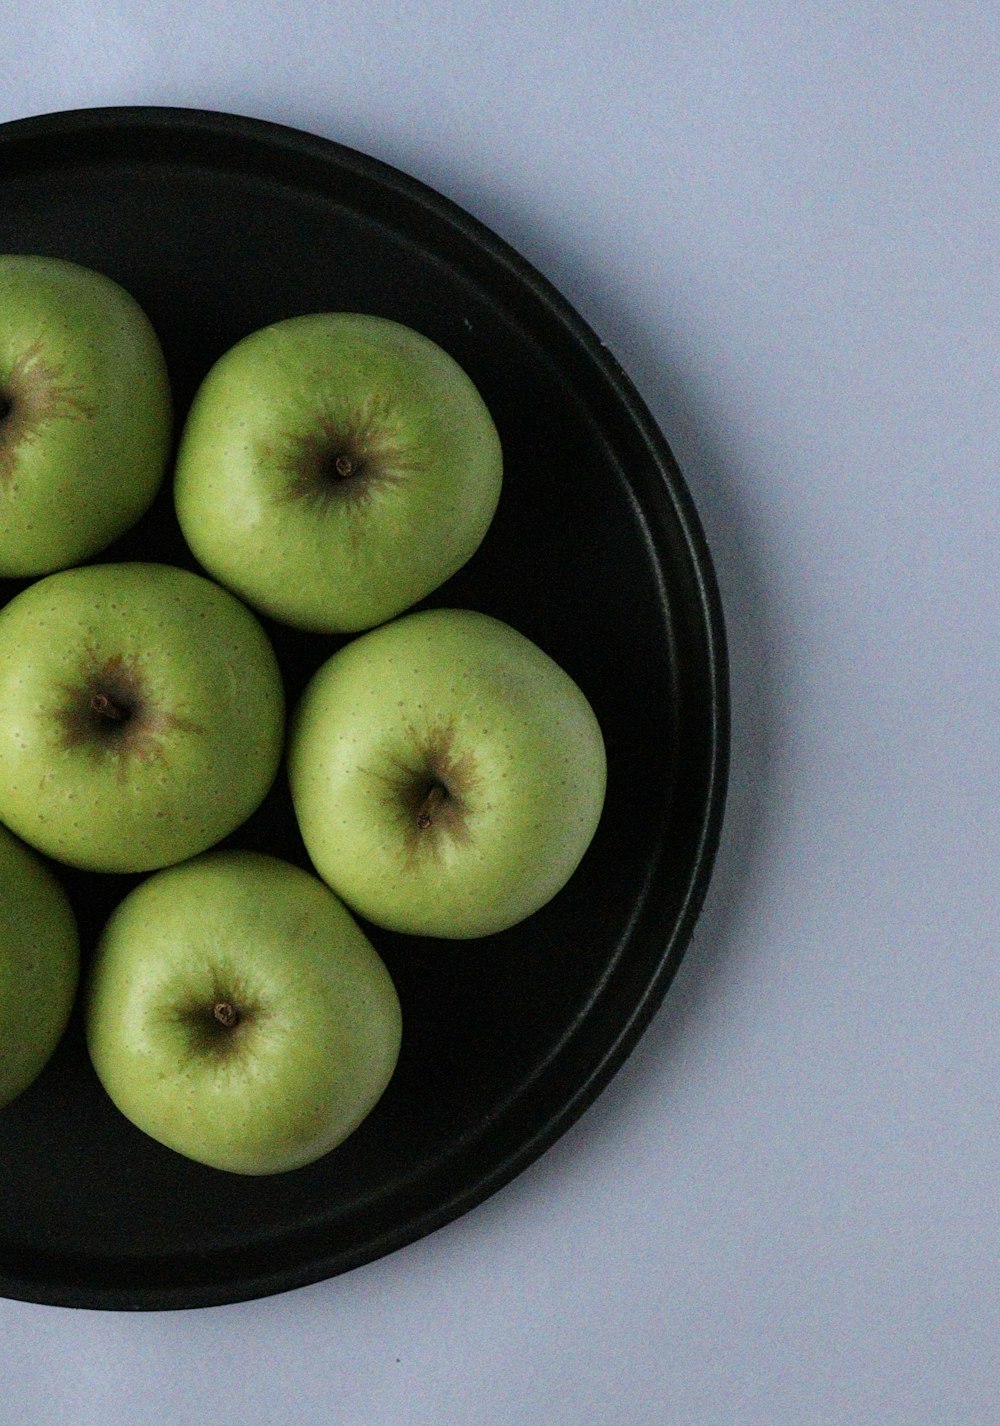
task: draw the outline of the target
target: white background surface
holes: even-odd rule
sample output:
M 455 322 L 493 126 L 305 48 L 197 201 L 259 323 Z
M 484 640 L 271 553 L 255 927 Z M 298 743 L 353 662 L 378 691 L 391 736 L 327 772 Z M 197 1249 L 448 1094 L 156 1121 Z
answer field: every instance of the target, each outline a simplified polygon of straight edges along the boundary
M 4 1425 L 313 1426 L 994 1426 L 1000 1418 L 997 885 L 999 676 L 996 182 L 998 10 L 988 0 L 535 1 L 203 3 L 61 0 L 6 12 L 0 121 L 72 106 L 156 102 L 234 111 L 293 124 L 361 148 L 432 184 L 497 229 L 556 283 L 615 351 L 658 417 L 697 499 L 717 561 L 732 641 L 735 726 L 730 812 L 708 905 L 678 981 L 638 1049 L 591 1112 L 535 1166 L 477 1211 L 420 1243 L 340 1279 L 259 1302 L 204 1311 L 130 1316 L 0 1302 L 0 1420 Z

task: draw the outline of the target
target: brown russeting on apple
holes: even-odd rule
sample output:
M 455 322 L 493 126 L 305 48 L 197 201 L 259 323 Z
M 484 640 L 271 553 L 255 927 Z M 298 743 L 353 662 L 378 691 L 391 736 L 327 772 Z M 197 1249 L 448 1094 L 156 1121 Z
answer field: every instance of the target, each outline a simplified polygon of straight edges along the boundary
M 40 356 L 41 342 L 35 342 L 12 364 L 0 388 L 0 485 L 10 482 L 14 474 L 18 449 L 26 442 L 32 442 L 46 423 L 56 418 L 89 419 L 94 415 L 93 409 L 82 400 L 80 387 L 65 380 L 63 369 L 44 362 Z
M 468 820 L 468 796 L 477 782 L 475 760 L 469 753 L 456 757 L 453 752 L 455 737 L 453 727 L 436 730 L 422 740 L 420 761 L 412 765 L 397 764 L 397 776 L 389 780 L 388 800 L 403 811 L 412 856 L 423 850 L 438 850 L 442 835 L 451 841 L 466 842 L 470 835 Z
M 319 416 L 312 430 L 288 440 L 281 464 L 290 480 L 281 499 L 304 499 L 321 504 L 346 500 L 363 504 L 377 488 L 397 483 L 420 468 L 418 460 L 402 448 L 389 403 L 374 397 L 362 407 L 334 415 L 329 413 Z
M 61 743 L 66 748 L 89 746 L 96 756 L 111 754 L 145 763 L 162 758 L 163 735 L 170 729 L 199 732 L 198 724 L 156 706 L 148 694 L 138 659 L 118 656 L 100 661 L 91 650 L 85 654 L 78 682 L 63 684 L 64 701 L 56 716 L 61 728 Z

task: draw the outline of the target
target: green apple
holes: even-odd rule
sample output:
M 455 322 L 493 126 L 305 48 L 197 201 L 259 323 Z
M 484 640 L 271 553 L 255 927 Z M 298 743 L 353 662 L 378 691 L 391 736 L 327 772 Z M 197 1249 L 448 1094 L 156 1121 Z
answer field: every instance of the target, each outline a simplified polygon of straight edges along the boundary
M 47 1063 L 63 1034 L 75 998 L 79 969 L 79 944 L 75 917 L 62 886 L 41 860 L 0 824 L 0 1107 L 8 1103 L 32 1083 Z
M 259 610 L 287 624 L 319 632 L 359 631 L 385 621 L 429 594 L 470 559 L 495 516 L 503 463 L 497 430 L 474 384 L 452 357 L 423 335 L 393 321 L 361 314 L 318 313 L 277 322 L 246 337 L 217 361 L 197 393 L 182 434 L 175 475 L 175 510 L 190 548 L 208 572 Z
M 273 649 L 254 615 L 228 592 L 201 576 L 170 565 L 131 563 L 88 566 L 52 574 L 23 590 L 0 613 L 0 818 L 25 840 L 59 861 L 93 871 L 145 871 L 177 861 L 207 849 L 245 820 L 263 799 L 277 771 L 283 747 L 284 692 Z
M 62 259 L 5 253 L 0 256 L 0 576 L 31 576 L 78 563 L 104 548 L 137 521 L 150 504 L 163 477 L 171 440 L 171 401 L 166 367 L 159 341 L 145 313 L 129 293 L 105 275 Z
M 245 1174 L 272 1174 L 306 1165 L 337 1146 L 360 1124 L 381 1097 L 395 1069 L 401 1040 L 401 1010 L 386 967 L 351 915 L 324 884 L 303 869 L 258 853 L 216 851 L 148 877 L 120 903 L 103 932 L 89 975 L 86 1000 L 87 1045 L 98 1076 L 117 1107 L 146 1134 L 182 1154 L 217 1168 Z
M 605 792 L 606 762 L 601 730 L 589 702 L 572 678 L 533 642 L 495 618 L 471 610 L 436 609 L 407 615 L 349 642 L 315 673 L 296 710 L 289 743 L 289 781 L 301 833 L 316 870 L 348 905 L 372 923 L 398 931 L 443 937 L 474 937 L 506 929 L 538 909 L 561 889 L 582 859 L 599 822 Z

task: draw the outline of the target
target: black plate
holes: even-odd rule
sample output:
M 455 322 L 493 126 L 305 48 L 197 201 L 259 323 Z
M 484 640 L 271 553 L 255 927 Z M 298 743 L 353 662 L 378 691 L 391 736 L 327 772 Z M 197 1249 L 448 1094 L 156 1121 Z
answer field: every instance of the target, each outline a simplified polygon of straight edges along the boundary
M 565 301 L 519 255 L 453 204 L 401 173 L 331 142 L 250 119 L 192 111 L 144 108 L 79 111 L 0 125 L 0 250 L 57 254 L 104 271 L 132 290 L 154 321 L 167 353 L 179 419 L 212 360 L 244 334 L 272 320 L 319 309 L 363 310 L 396 319 L 429 334 L 467 369 L 493 412 L 505 451 L 505 484 L 495 524 L 472 562 L 425 603 L 479 608 L 514 624 L 566 667 L 592 700 L 607 739 L 610 790 L 598 834 L 576 876 L 550 905 L 511 932 L 475 943 L 421 942 L 370 930 L 398 986 L 406 1026 L 398 1072 L 376 1111 L 344 1145 L 311 1167 L 268 1179 L 232 1177 L 185 1160 L 144 1137 L 113 1109 L 89 1067 L 77 1017 L 44 1075 L 0 1116 L 0 1293 L 29 1301 L 106 1308 L 180 1308 L 241 1300 L 319 1280 L 380 1256 L 450 1221 L 495 1191 L 550 1145 L 598 1094 L 635 1044 L 677 970 L 704 896 L 719 835 L 728 761 L 728 702 L 723 621 L 711 562 L 690 496 L 664 439 L 615 361 Z M 166 490 L 140 525 L 103 556 L 189 563 Z M 262 809 L 230 842 L 270 850 L 307 866 L 282 776 Z M 107 913 L 137 878 L 62 872 L 90 947 Z M 335 642 L 270 625 L 292 699 Z

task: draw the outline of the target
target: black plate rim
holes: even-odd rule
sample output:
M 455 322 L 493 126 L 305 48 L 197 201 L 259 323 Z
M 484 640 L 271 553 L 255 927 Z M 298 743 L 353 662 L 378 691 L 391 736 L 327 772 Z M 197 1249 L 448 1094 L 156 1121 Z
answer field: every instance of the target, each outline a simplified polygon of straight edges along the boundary
M 510 1182 L 558 1140 L 594 1102 L 632 1052 L 662 1002 L 689 945 L 712 876 L 724 818 L 729 773 L 731 720 L 727 634 L 718 580 L 698 510 L 669 445 L 640 394 L 614 355 L 559 290 L 510 244 L 452 200 L 407 173 L 347 145 L 275 121 L 213 109 L 151 105 L 67 109 L 0 123 L 0 171 L 16 146 L 26 141 L 83 141 L 107 130 L 197 134 L 217 142 L 249 140 L 270 149 L 350 171 L 358 178 L 424 207 L 510 273 L 512 280 L 542 304 L 584 357 L 599 371 L 634 430 L 648 449 L 687 545 L 699 602 L 709 683 L 708 774 L 697 851 L 692 860 L 680 914 L 664 932 L 664 955 L 604 1052 L 555 1111 L 486 1174 L 350 1251 L 339 1251 L 267 1273 L 222 1278 L 170 1288 L 138 1284 L 128 1288 L 89 1285 L 73 1276 L 60 1280 L 0 1266 L 0 1296 L 35 1303 L 79 1308 L 163 1310 L 220 1305 L 263 1297 L 317 1282 L 383 1257 L 459 1218 Z

